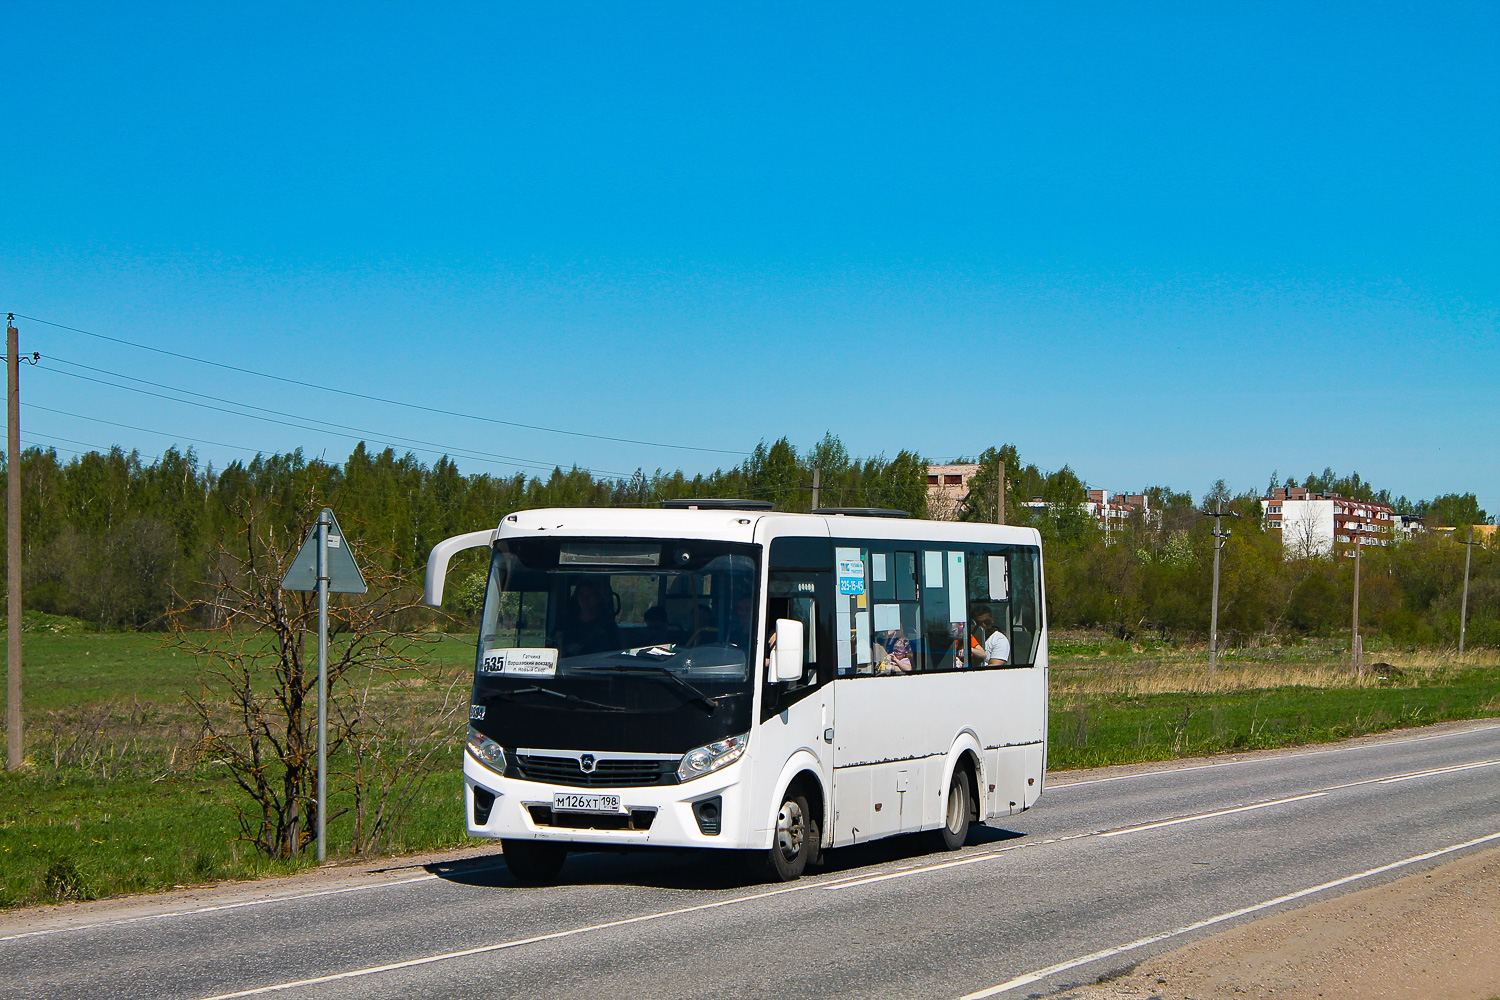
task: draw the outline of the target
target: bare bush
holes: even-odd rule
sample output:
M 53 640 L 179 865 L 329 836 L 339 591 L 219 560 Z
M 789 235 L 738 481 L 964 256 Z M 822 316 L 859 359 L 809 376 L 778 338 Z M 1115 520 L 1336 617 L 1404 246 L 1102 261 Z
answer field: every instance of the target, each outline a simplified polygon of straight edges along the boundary
M 202 596 L 179 607 L 173 614 L 175 644 L 200 657 L 205 666 L 199 692 L 188 698 L 201 727 L 198 753 L 223 765 L 250 802 L 236 805 L 241 836 L 270 858 L 299 856 L 313 838 L 317 827 L 316 595 L 281 591 L 280 582 L 303 537 L 293 526 L 312 523 L 318 506 L 309 502 L 294 510 L 246 501 L 233 508 L 234 530 L 221 537 Z M 335 595 L 330 602 L 328 750 L 330 761 L 353 755 L 354 765 L 343 773 L 354 786 L 354 809 L 369 814 L 372 781 L 380 784 L 373 816 L 358 823 L 357 847 L 390 835 L 392 824 L 424 781 L 436 748 L 448 734 L 437 721 L 390 736 L 364 714 L 371 702 L 356 691 L 380 677 L 430 682 L 417 634 L 404 625 L 420 605 L 419 594 L 373 560 L 366 560 L 367 595 Z M 207 630 L 188 627 L 197 622 L 217 623 Z M 329 809 L 329 821 L 344 813 Z

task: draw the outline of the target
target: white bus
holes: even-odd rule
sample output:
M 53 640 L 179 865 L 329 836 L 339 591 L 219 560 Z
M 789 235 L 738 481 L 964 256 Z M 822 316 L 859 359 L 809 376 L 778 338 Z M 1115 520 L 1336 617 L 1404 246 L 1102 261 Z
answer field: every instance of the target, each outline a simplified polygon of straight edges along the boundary
M 496 529 L 449 538 L 433 549 L 427 569 L 427 603 L 439 607 L 448 563 L 454 552 L 477 546 L 493 549 L 476 659 L 464 769 L 468 834 L 501 839 L 504 859 L 517 880 L 533 884 L 555 880 L 569 849 L 631 845 L 754 851 L 769 879 L 794 880 L 824 849 L 925 830 L 936 848 L 957 849 L 973 824 L 1029 809 L 1044 790 L 1047 724 L 1047 646 L 1040 535 L 1021 527 L 905 519 L 901 512 L 858 509 L 779 514 L 754 501 L 671 501 L 661 509 L 539 509 L 508 514 Z

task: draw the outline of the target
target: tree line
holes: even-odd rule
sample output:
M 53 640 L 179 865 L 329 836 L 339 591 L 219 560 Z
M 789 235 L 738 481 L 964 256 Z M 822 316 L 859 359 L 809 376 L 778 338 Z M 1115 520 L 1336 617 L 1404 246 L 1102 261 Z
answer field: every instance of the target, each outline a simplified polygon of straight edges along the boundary
M 212 607 L 201 599 L 224 581 L 224 548 L 251 516 L 274 536 L 301 538 L 308 503 L 332 506 L 363 561 L 417 589 L 431 545 L 447 536 L 496 524 L 509 511 L 541 507 L 591 506 L 653 507 L 670 498 L 727 497 L 767 500 L 783 511 L 811 510 L 816 469 L 822 506 L 895 508 L 923 517 L 927 502 L 927 461 L 914 451 L 857 458 L 832 434 L 801 452 L 785 438 L 759 446 L 738 465 L 690 477 L 678 469 L 608 479 L 575 467 L 545 476 L 462 474 L 446 456 L 428 466 L 411 455 L 357 446 L 342 464 L 292 453 L 259 456 L 215 470 L 189 450 L 170 449 L 152 462 L 117 448 L 61 460 L 53 449 L 29 448 L 22 457 L 24 604 L 30 610 L 82 618 L 98 628 L 163 629 L 173 609 Z M 1043 471 L 1008 445 L 982 453 L 960 518 L 993 521 L 1003 462 L 1008 523 L 1036 526 L 1045 540 L 1049 616 L 1054 626 L 1104 627 L 1118 634 L 1198 638 L 1208 629 L 1212 554 L 1211 525 L 1189 493 L 1158 486 L 1145 490 L 1154 517 L 1136 514 L 1107 533 L 1082 509 L 1087 487 L 1071 468 Z M 1219 622 L 1230 642 L 1334 633 L 1349 628 L 1352 559 L 1292 556 L 1263 524 L 1258 494 L 1231 495 L 1220 481 L 1202 499 L 1238 513 L 1224 551 Z M 1361 626 L 1409 645 L 1438 645 L 1456 642 L 1465 550 L 1453 538 L 1431 533 L 1404 544 L 1366 550 L 1362 559 Z M 1269 481 L 1389 504 L 1427 517 L 1430 524 L 1464 525 L 1487 521 L 1472 494 L 1453 494 L 1417 502 L 1392 497 L 1356 475 L 1341 477 L 1327 470 L 1301 480 Z M 1471 566 L 1468 643 L 1500 646 L 1500 551 L 1477 548 Z M 481 555 L 471 553 L 454 567 L 455 601 L 468 614 L 476 610 Z

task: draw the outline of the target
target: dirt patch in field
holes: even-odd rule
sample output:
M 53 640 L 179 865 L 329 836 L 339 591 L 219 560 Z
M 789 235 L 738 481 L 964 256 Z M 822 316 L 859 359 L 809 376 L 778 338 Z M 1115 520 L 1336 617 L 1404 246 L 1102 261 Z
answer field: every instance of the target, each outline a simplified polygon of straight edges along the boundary
M 1150 959 L 1123 976 L 1096 985 L 1067 990 L 1053 1000 L 1207 1000 L 1261 998 L 1272 1000 L 1489 1000 L 1500 995 L 1500 848 L 1465 857 L 1438 868 L 1243 925 Z

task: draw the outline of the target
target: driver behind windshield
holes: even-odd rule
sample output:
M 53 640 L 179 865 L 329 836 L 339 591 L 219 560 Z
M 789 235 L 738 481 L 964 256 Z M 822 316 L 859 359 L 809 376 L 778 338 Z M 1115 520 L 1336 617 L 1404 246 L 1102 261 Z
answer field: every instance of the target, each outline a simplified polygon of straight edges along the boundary
M 561 657 L 570 657 L 617 650 L 622 647 L 614 614 L 612 591 L 600 581 L 585 580 L 575 585 L 559 630 L 558 645 Z
M 724 640 L 728 644 L 748 648 L 749 640 L 754 624 L 754 596 L 750 593 L 741 593 L 732 606 L 732 616 L 728 623 Z
M 665 608 L 660 605 L 653 605 L 643 613 L 643 622 L 645 626 L 645 645 L 671 645 L 673 641 L 667 612 Z

